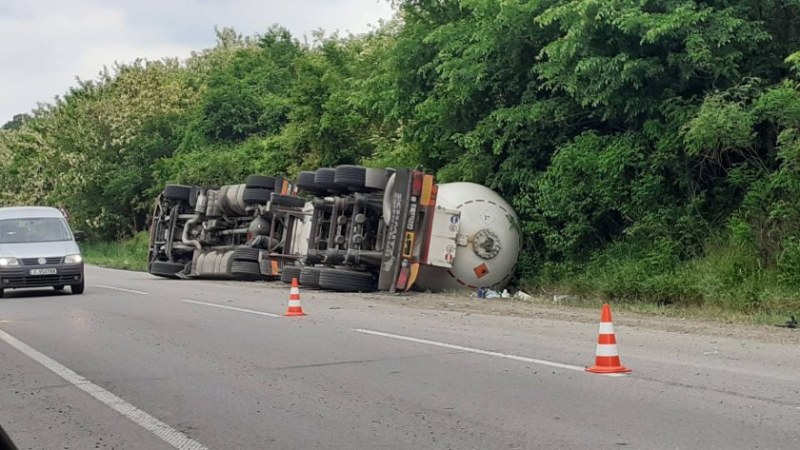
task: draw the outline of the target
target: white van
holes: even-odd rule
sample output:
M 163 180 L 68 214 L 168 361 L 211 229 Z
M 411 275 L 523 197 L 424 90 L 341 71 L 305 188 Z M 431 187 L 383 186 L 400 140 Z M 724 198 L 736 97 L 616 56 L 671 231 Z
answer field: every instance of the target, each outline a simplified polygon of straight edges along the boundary
M 0 298 L 5 289 L 22 288 L 52 287 L 59 291 L 69 284 L 72 294 L 80 294 L 84 292 L 84 265 L 82 256 L 75 237 L 61 211 L 50 207 L 0 207 Z

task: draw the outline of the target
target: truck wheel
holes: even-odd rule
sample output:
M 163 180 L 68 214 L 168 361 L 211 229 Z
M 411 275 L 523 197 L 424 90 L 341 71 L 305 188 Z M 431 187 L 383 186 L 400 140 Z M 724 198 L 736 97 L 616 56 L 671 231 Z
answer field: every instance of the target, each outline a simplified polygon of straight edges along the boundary
M 219 193 L 220 206 L 227 216 L 232 217 L 244 217 L 246 214 L 246 206 L 243 199 L 245 188 L 243 184 L 241 185 L 226 185 L 221 187 Z
M 258 262 L 260 254 L 260 250 L 255 248 L 247 247 L 242 247 L 234 250 L 232 257 L 234 261 L 243 261 Z
M 346 188 L 335 183 L 335 178 L 336 170 L 331 168 L 320 168 L 315 173 L 314 183 L 318 188 L 327 190 L 328 192 L 336 194 L 337 193 L 346 192 Z
M 255 175 L 251 175 L 246 178 L 245 184 L 246 188 L 251 188 L 273 190 L 276 182 L 276 178 L 271 176 Z
M 315 183 L 316 172 L 312 171 L 302 171 L 298 176 L 297 180 L 296 185 L 299 190 L 311 193 L 317 195 L 323 195 L 327 193 L 327 188 L 326 188 Z
M 180 185 L 166 185 L 164 189 L 163 194 L 166 199 L 178 201 L 183 202 L 189 202 L 191 191 L 192 190 L 190 186 Z
M 370 273 L 344 269 L 325 268 L 321 272 L 319 278 L 319 286 L 322 288 L 336 291 L 349 292 L 371 292 L 375 290 L 375 283 L 373 277 Z
M 300 284 L 306 287 L 315 288 L 319 288 L 319 279 L 322 268 L 307 266 L 303 266 L 300 272 L 299 279 Z
M 243 195 L 243 200 L 246 205 L 261 204 L 266 204 L 270 199 L 271 191 L 266 189 L 245 187 Z
M 340 165 L 335 169 L 334 182 L 335 184 L 357 190 L 365 188 L 366 174 L 366 168 L 360 166 L 350 165 Z
M 281 280 L 285 283 L 291 283 L 293 278 L 298 278 L 298 282 L 300 275 L 301 271 L 301 267 L 297 266 L 284 266 L 281 272 Z
M 233 261 L 230 272 L 231 274 L 241 276 L 248 279 L 260 278 L 261 276 L 260 266 L 257 262 L 247 261 Z
M 177 273 L 184 269 L 186 265 L 179 263 L 173 263 L 162 261 L 153 261 L 150 265 L 149 269 L 149 273 L 153 275 L 165 278 L 178 279 Z
M 295 208 L 304 206 L 306 202 L 303 198 L 297 197 L 295 196 L 272 193 L 271 196 L 271 201 L 273 205 Z

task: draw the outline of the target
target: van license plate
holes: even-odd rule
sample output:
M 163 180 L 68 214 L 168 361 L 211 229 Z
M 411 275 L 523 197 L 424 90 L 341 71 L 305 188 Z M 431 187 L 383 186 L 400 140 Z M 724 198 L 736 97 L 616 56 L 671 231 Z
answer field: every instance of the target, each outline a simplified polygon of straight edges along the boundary
M 53 275 L 57 274 L 57 269 L 55 268 L 44 268 L 42 269 L 30 269 L 29 274 L 34 276 L 37 275 Z

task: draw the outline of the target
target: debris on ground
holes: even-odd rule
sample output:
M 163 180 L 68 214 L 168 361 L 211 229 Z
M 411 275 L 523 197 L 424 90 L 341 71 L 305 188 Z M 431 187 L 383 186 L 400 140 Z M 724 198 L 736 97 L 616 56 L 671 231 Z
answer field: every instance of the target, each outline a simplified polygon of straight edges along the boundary
M 498 292 L 494 290 L 489 289 L 485 291 L 485 298 L 488 299 L 500 298 L 501 294 Z
M 777 325 L 775 326 L 782 327 L 793 329 L 800 327 L 800 323 L 799 323 L 794 315 L 791 315 L 789 320 L 785 324 L 781 325 Z
M 572 295 L 557 294 L 553 296 L 553 303 L 575 302 L 580 300 L 580 297 Z

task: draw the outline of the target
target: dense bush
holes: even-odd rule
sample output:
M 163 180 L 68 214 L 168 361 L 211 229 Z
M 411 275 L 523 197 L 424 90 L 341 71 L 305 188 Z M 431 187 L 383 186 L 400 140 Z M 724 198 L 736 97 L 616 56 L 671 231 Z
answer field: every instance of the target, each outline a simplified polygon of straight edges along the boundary
M 305 44 L 277 25 L 257 36 L 243 37 L 228 29 L 218 31 L 218 45 L 182 61 L 134 62 L 105 71 L 97 80 L 82 82 L 54 104 L 15 118 L 0 130 L 0 202 L 64 204 L 79 227 L 88 227 L 97 238 L 114 239 L 143 230 L 150 200 L 166 182 L 203 183 L 235 182 L 254 172 L 294 174 L 303 169 L 344 163 L 420 166 L 437 173 L 440 181 L 468 180 L 486 184 L 503 194 L 518 210 L 526 242 L 518 273 L 524 284 L 543 289 L 566 289 L 620 299 L 646 299 L 673 304 L 721 303 L 743 310 L 791 307 L 800 276 L 800 0 L 536 0 L 395 1 L 398 16 L 367 35 L 348 36 L 316 34 Z

